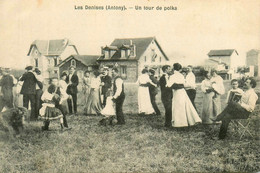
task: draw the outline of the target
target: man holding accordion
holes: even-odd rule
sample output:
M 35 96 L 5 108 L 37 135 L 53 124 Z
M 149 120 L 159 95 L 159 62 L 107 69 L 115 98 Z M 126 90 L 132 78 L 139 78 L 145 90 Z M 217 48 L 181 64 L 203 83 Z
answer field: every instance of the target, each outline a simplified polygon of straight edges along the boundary
M 252 78 L 248 78 L 245 83 L 244 87 L 245 91 L 242 95 L 240 100 L 237 102 L 235 102 L 236 98 L 235 99 L 236 94 L 231 98 L 227 106 L 216 118 L 211 120 L 216 121 L 222 121 L 222 126 L 221 124 L 219 135 L 219 139 L 223 139 L 226 137 L 228 126 L 231 120 L 234 119 L 246 119 L 248 118 L 250 113 L 255 109 L 256 102 L 258 98 L 257 94 L 255 93 L 254 89 L 256 86 L 256 81 Z M 239 95 L 237 98 L 239 99 Z

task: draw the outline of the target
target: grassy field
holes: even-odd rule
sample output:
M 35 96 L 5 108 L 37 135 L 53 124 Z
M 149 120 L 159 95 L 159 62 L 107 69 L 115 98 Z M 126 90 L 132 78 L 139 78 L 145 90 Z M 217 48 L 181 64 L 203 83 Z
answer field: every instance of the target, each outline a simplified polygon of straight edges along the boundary
M 34 122 L 27 124 L 24 132 L 19 139 L 9 139 L 3 132 L 0 137 L 0 172 L 225 172 L 256 172 L 260 170 L 260 144 L 257 135 L 259 132 L 259 121 L 252 125 L 256 136 L 254 139 L 246 135 L 241 141 L 230 129 L 227 140 L 212 140 L 218 135 L 219 126 L 206 126 L 200 125 L 179 130 L 163 128 L 164 117 L 152 116 L 137 116 L 137 86 L 129 84 L 126 88 L 127 97 L 124 105 L 124 109 L 127 125 L 119 126 L 120 125 L 104 127 L 97 124 L 101 117 L 79 115 L 79 116 L 68 116 L 69 125 L 73 128 L 71 131 L 60 132 L 58 122 L 52 122 L 50 128 L 53 130 L 46 132 L 40 131 L 41 122 Z M 200 90 L 198 90 L 196 104 L 200 113 L 202 95 Z M 160 101 L 160 96 L 158 95 L 157 101 L 164 115 L 164 110 Z

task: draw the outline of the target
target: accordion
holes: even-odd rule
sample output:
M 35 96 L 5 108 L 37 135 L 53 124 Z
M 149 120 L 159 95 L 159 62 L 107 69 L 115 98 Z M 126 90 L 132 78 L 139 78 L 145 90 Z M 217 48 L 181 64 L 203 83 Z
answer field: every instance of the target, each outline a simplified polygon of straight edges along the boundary
M 237 92 L 231 91 L 229 96 L 228 103 L 231 102 L 239 102 L 242 96 L 241 94 Z

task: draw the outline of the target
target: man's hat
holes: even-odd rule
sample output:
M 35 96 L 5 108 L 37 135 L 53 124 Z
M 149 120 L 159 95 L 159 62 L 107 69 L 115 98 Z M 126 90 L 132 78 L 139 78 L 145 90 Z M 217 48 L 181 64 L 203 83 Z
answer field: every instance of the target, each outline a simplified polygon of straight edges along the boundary
M 26 67 L 25 70 L 32 70 L 33 68 L 34 67 L 30 65 Z

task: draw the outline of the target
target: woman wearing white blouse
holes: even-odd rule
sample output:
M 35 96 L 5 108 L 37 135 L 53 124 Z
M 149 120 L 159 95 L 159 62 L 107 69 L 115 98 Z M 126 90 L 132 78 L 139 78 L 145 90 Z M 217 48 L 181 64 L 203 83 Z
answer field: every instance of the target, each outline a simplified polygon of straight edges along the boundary
M 152 85 L 157 86 L 151 80 L 148 74 L 148 70 L 143 68 L 142 73 L 139 77 L 137 83 L 139 84 L 138 93 L 138 102 L 139 114 L 143 114 L 148 115 L 155 113 L 155 112 L 152 106 L 150 98 L 149 89 L 149 85 Z
M 91 87 L 90 92 L 85 109 L 85 114 L 90 115 L 98 115 L 102 109 L 100 96 L 100 92 L 101 80 L 98 71 L 94 71 L 94 76 L 91 80 L 90 89 Z
M 175 84 L 184 86 L 185 81 L 184 76 L 179 71 L 183 68 L 182 67 L 179 63 L 175 63 L 173 66 L 174 70 L 174 74 L 170 77 L 167 83 L 167 87 L 172 87 L 176 89 L 173 89 L 172 108 L 172 126 L 175 127 L 182 127 L 191 126 L 201 122 L 201 120 L 199 116 L 191 102 L 184 88 L 185 87 L 177 88 L 173 87 L 174 85 Z

